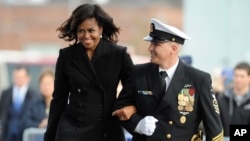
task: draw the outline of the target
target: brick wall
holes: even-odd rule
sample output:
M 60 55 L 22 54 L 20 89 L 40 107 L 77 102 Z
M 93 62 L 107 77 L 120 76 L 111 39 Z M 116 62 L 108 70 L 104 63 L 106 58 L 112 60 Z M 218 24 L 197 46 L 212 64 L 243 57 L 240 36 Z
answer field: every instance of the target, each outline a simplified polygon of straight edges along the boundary
M 16 6 L 8 7 L 0 6 L 0 49 L 19 50 L 24 48 L 30 44 L 53 44 L 62 47 L 69 45 L 66 43 L 62 40 L 58 39 L 56 29 L 63 21 L 67 19 L 69 15 L 69 11 L 67 5 L 53 5 L 49 6 Z M 161 20 L 168 23 L 181 28 L 182 26 L 182 13 L 181 9 L 166 6 L 162 5 L 155 5 L 148 7 L 140 7 L 104 6 L 103 8 L 113 17 L 116 24 L 121 27 L 122 30 L 119 37 L 120 41 L 120 44 L 135 47 L 136 52 L 143 55 L 147 54 L 147 49 L 148 43 L 141 39 L 148 34 L 149 30 L 149 21 L 151 17 L 159 18 Z

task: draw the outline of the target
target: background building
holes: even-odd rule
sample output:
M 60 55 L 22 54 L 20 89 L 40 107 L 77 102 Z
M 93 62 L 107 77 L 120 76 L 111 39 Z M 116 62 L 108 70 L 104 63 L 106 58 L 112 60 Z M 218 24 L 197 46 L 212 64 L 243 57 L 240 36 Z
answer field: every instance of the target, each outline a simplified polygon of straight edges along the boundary
M 147 49 L 149 43 L 144 41 L 141 39 L 149 33 L 149 22 L 151 17 L 159 18 L 164 21 L 176 26 L 182 28 L 182 0 L 158 0 L 154 1 L 148 0 L 87 0 L 0 0 L 0 47 L 0 66 L 1 64 L 0 73 L 0 91 L 11 83 L 11 77 L 10 73 L 15 63 L 24 63 L 30 66 L 32 71 L 34 70 L 31 84 L 37 87 L 37 81 L 40 68 L 55 63 L 59 49 L 68 46 L 69 43 L 65 42 L 57 37 L 56 29 L 68 18 L 72 11 L 74 9 L 79 5 L 87 2 L 92 3 L 99 3 L 113 18 L 116 24 L 122 29 L 119 38 L 119 44 L 129 47 L 130 51 L 133 55 L 133 59 L 138 63 L 149 61 L 147 57 L 149 55 Z
M 191 55 L 193 58 L 193 65 L 210 72 L 215 68 L 221 67 L 222 68 L 234 67 L 238 62 L 244 60 L 250 62 L 250 44 L 247 42 L 250 41 L 250 35 L 249 37 L 250 29 L 249 27 L 250 23 L 250 8 L 249 10 L 250 0 L 185 0 L 183 2 L 183 22 L 183 26 L 186 32 L 192 37 L 191 41 L 185 42 L 187 43 L 184 48 L 183 53 Z

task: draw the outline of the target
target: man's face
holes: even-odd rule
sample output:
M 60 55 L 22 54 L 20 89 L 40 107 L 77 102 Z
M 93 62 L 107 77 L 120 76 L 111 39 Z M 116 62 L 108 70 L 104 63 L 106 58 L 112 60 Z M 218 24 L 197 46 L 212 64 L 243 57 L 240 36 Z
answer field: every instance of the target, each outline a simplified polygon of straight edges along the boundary
M 169 41 L 165 42 L 151 42 L 149 47 L 148 48 L 149 53 L 150 51 L 151 57 L 151 62 L 156 64 L 160 64 L 159 65 L 169 60 L 171 55 L 173 55 L 173 52 L 172 43 Z
M 17 69 L 19 70 L 14 70 L 13 75 L 13 80 L 15 85 L 19 87 L 23 87 L 21 86 L 25 85 L 29 83 L 29 76 L 26 70 L 24 69 Z
M 249 87 L 250 83 L 250 75 L 248 75 L 247 71 L 243 69 L 236 69 L 234 72 L 233 82 L 234 86 L 234 88 L 239 90 L 243 89 L 247 87 Z

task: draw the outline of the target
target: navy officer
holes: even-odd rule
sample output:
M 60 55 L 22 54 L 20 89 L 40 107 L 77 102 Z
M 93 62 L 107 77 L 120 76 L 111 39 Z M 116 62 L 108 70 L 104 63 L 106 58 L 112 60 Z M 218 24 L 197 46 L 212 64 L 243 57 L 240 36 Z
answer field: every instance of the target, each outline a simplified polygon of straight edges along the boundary
M 166 24 L 156 19 L 151 19 L 149 35 L 143 39 L 150 42 L 148 49 L 151 55 L 151 59 L 149 63 L 136 65 L 134 71 L 134 85 L 131 93 L 121 93 L 118 98 L 113 114 L 120 118 L 122 124 L 133 136 L 133 141 L 165 141 L 169 140 L 176 141 L 199 141 L 203 139 L 202 131 L 199 131 L 199 125 L 202 120 L 205 129 L 207 141 L 223 141 L 223 131 L 218 104 L 211 86 L 211 78 L 208 73 L 193 67 L 182 61 L 179 56 L 184 41 L 191 39 L 190 37 L 177 28 Z M 127 105 L 134 105 L 136 110 L 130 110 L 134 108 Z

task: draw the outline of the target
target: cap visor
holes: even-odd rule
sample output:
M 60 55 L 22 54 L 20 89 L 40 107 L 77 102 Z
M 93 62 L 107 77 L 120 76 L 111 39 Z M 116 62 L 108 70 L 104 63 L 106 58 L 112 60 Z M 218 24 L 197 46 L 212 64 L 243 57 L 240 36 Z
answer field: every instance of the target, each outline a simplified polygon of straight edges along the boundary
M 148 41 L 152 41 L 154 39 L 150 36 L 147 36 L 143 38 L 143 40 Z

